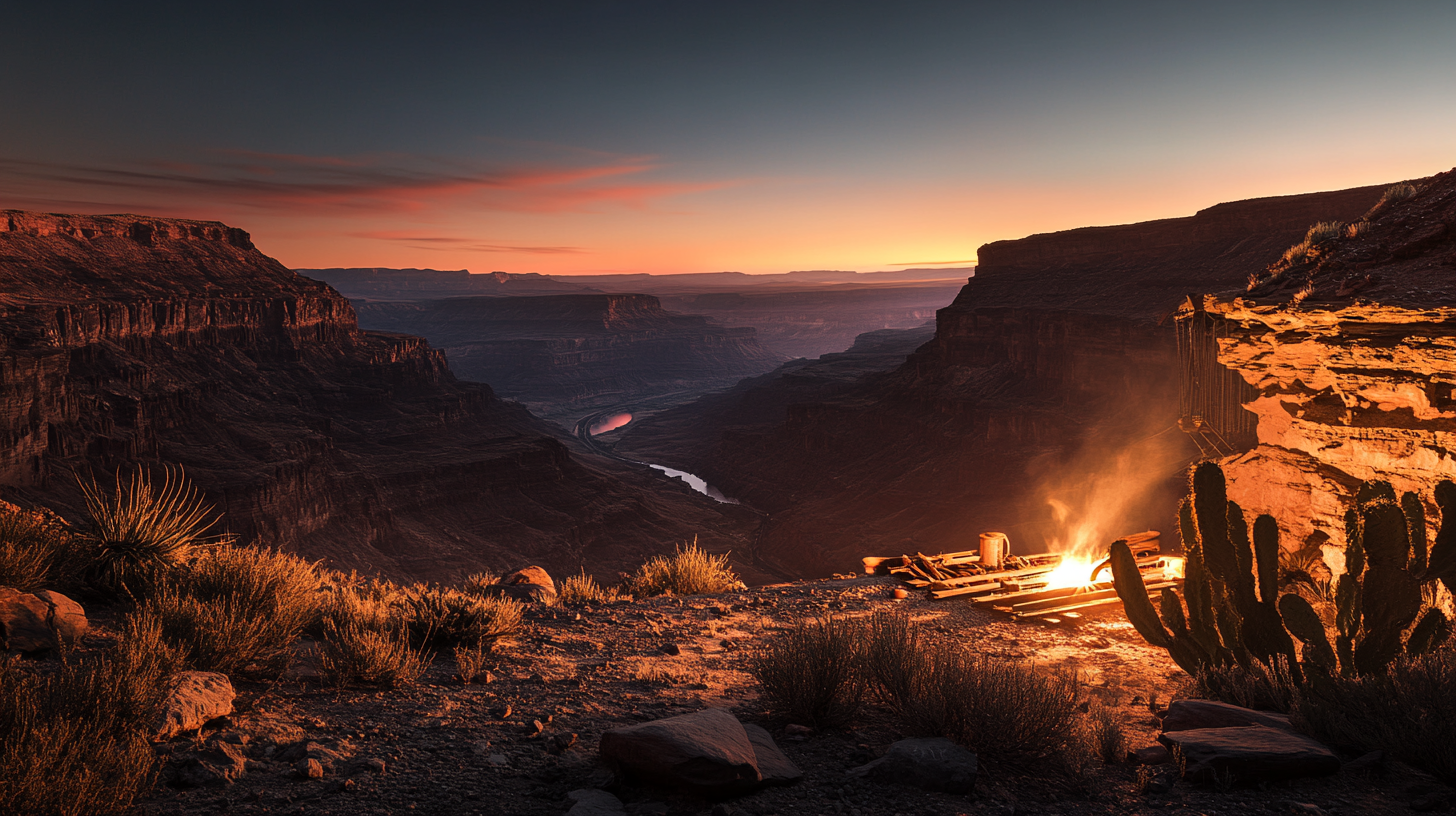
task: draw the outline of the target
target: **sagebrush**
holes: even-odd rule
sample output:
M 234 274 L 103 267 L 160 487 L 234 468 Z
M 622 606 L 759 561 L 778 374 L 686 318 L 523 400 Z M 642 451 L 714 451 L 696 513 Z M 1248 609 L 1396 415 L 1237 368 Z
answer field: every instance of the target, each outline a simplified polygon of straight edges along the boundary
M 728 564 L 728 556 L 711 554 L 694 543 L 678 548 L 673 555 L 656 556 L 644 563 L 625 583 L 625 589 L 635 597 L 648 597 L 667 594 L 686 595 L 719 593 L 741 588 L 745 585 Z
M 797 723 L 815 727 L 841 727 L 852 721 L 862 706 L 867 683 L 863 654 L 863 623 L 842 618 L 826 617 L 798 621 L 786 632 L 772 638 L 752 656 L 750 670 L 762 687 L 765 699 L 771 709 Z
M 0 586 L 9 586 L 25 592 L 47 589 L 69 589 L 85 565 L 84 554 L 68 527 L 54 513 L 40 509 L 28 510 L 0 501 Z

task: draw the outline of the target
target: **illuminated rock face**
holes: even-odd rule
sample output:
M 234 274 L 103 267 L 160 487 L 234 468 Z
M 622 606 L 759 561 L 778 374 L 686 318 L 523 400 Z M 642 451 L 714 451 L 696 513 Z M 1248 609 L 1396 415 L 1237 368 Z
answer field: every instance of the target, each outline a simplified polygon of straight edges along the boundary
M 1452 399 L 1456 376 L 1456 308 L 1417 309 L 1363 304 L 1330 309 L 1300 309 L 1281 306 L 1252 306 L 1237 300 L 1209 306 L 1238 325 L 1221 345 L 1220 361 L 1239 372 L 1263 394 L 1245 407 L 1257 414 L 1259 447 L 1226 463 L 1231 497 L 1251 513 L 1271 513 L 1280 521 L 1286 549 L 1298 549 L 1316 532 L 1325 534 L 1335 546 L 1344 547 L 1343 511 L 1361 480 L 1388 480 L 1398 492 L 1417 491 L 1428 503 L 1428 520 L 1437 519 L 1430 493 L 1437 481 L 1456 478 L 1456 402 Z

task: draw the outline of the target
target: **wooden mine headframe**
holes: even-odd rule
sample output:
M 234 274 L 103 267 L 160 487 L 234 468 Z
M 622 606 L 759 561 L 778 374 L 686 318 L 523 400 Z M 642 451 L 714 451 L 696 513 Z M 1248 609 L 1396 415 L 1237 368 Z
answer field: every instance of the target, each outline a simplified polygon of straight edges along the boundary
M 1225 319 L 1207 312 L 1199 298 L 1190 295 L 1175 317 L 1181 374 L 1179 427 L 1192 438 L 1205 458 L 1222 458 L 1250 449 L 1257 443 L 1255 415 L 1242 406 L 1258 396 L 1258 390 L 1249 384 L 1238 374 L 1218 362 L 1218 340 L 1228 334 L 1228 325 Z

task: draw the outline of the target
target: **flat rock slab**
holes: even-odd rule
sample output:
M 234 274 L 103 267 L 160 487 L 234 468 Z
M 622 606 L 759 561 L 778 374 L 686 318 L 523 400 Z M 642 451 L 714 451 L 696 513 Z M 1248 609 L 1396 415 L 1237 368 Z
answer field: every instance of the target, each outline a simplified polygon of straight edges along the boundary
M 1164 733 L 1159 739 L 1170 748 L 1180 749 L 1186 762 L 1185 778 L 1196 781 L 1212 781 L 1229 777 L 1237 781 L 1267 781 L 1336 774 L 1340 769 L 1340 761 L 1327 747 L 1311 739 L 1282 729 L 1256 726 L 1196 729 Z
M 635 778 L 710 795 L 740 792 L 756 787 L 762 779 L 754 748 L 742 724 L 725 710 L 710 709 L 612 730 L 603 734 L 599 749 L 602 757 L 612 769 Z
M 185 732 L 196 730 L 207 722 L 232 713 L 236 694 L 226 675 L 214 672 L 187 671 L 172 675 L 169 679 L 170 690 L 162 704 L 153 733 L 153 741 L 165 741 Z
M 597 789 L 582 789 L 569 792 L 568 797 L 574 803 L 565 816 L 626 816 L 627 812 L 622 802 L 615 796 L 609 792 Z
M 776 744 L 768 731 L 754 724 L 744 724 L 743 727 L 754 749 L 757 765 L 761 775 L 763 785 L 780 785 L 791 784 L 800 780 L 803 776 L 802 772 L 782 751 Z
M 5 649 L 27 652 L 37 652 L 53 648 L 56 644 L 55 634 L 47 622 L 51 608 L 37 596 L 8 587 L 0 587 L 0 639 Z
M 1257 725 L 1289 731 L 1293 730 L 1286 715 L 1264 711 L 1259 711 L 1214 701 L 1202 700 L 1178 700 L 1171 703 L 1162 720 L 1162 731 L 1167 732 Z
M 914 738 L 894 742 L 883 757 L 849 771 L 852 777 L 864 777 L 881 782 L 913 786 L 925 790 L 960 794 L 971 793 L 978 771 L 978 760 L 973 752 L 945 738 Z
M 89 622 L 80 604 L 61 593 L 49 590 L 42 590 L 33 594 L 48 605 L 50 609 L 47 619 L 50 628 L 65 642 L 74 643 L 89 631 Z

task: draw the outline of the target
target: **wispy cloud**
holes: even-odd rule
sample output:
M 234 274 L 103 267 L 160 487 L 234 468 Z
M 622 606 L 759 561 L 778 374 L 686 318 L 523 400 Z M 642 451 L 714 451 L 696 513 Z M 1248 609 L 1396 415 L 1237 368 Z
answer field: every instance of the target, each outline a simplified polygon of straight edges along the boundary
M 344 156 L 321 156 L 226 150 L 180 160 L 155 160 L 113 165 L 0 160 L 0 194 L 12 199 L 103 203 L 107 206 L 180 208 L 261 209 L 285 213 L 354 215 L 414 213 L 457 208 L 544 213 L 588 210 L 607 205 L 643 209 L 672 196 L 730 186 L 734 182 L 684 182 L 648 180 L 647 176 L 660 169 L 660 163 L 647 156 L 574 155 L 572 161 L 521 163 L 490 166 L 477 162 L 391 153 Z
M 349 237 L 389 241 L 402 243 L 414 249 L 434 251 L 539 254 L 545 255 L 578 254 L 587 252 L 584 248 L 571 246 L 542 246 L 494 244 L 471 238 L 426 235 L 381 231 L 349 232 Z

